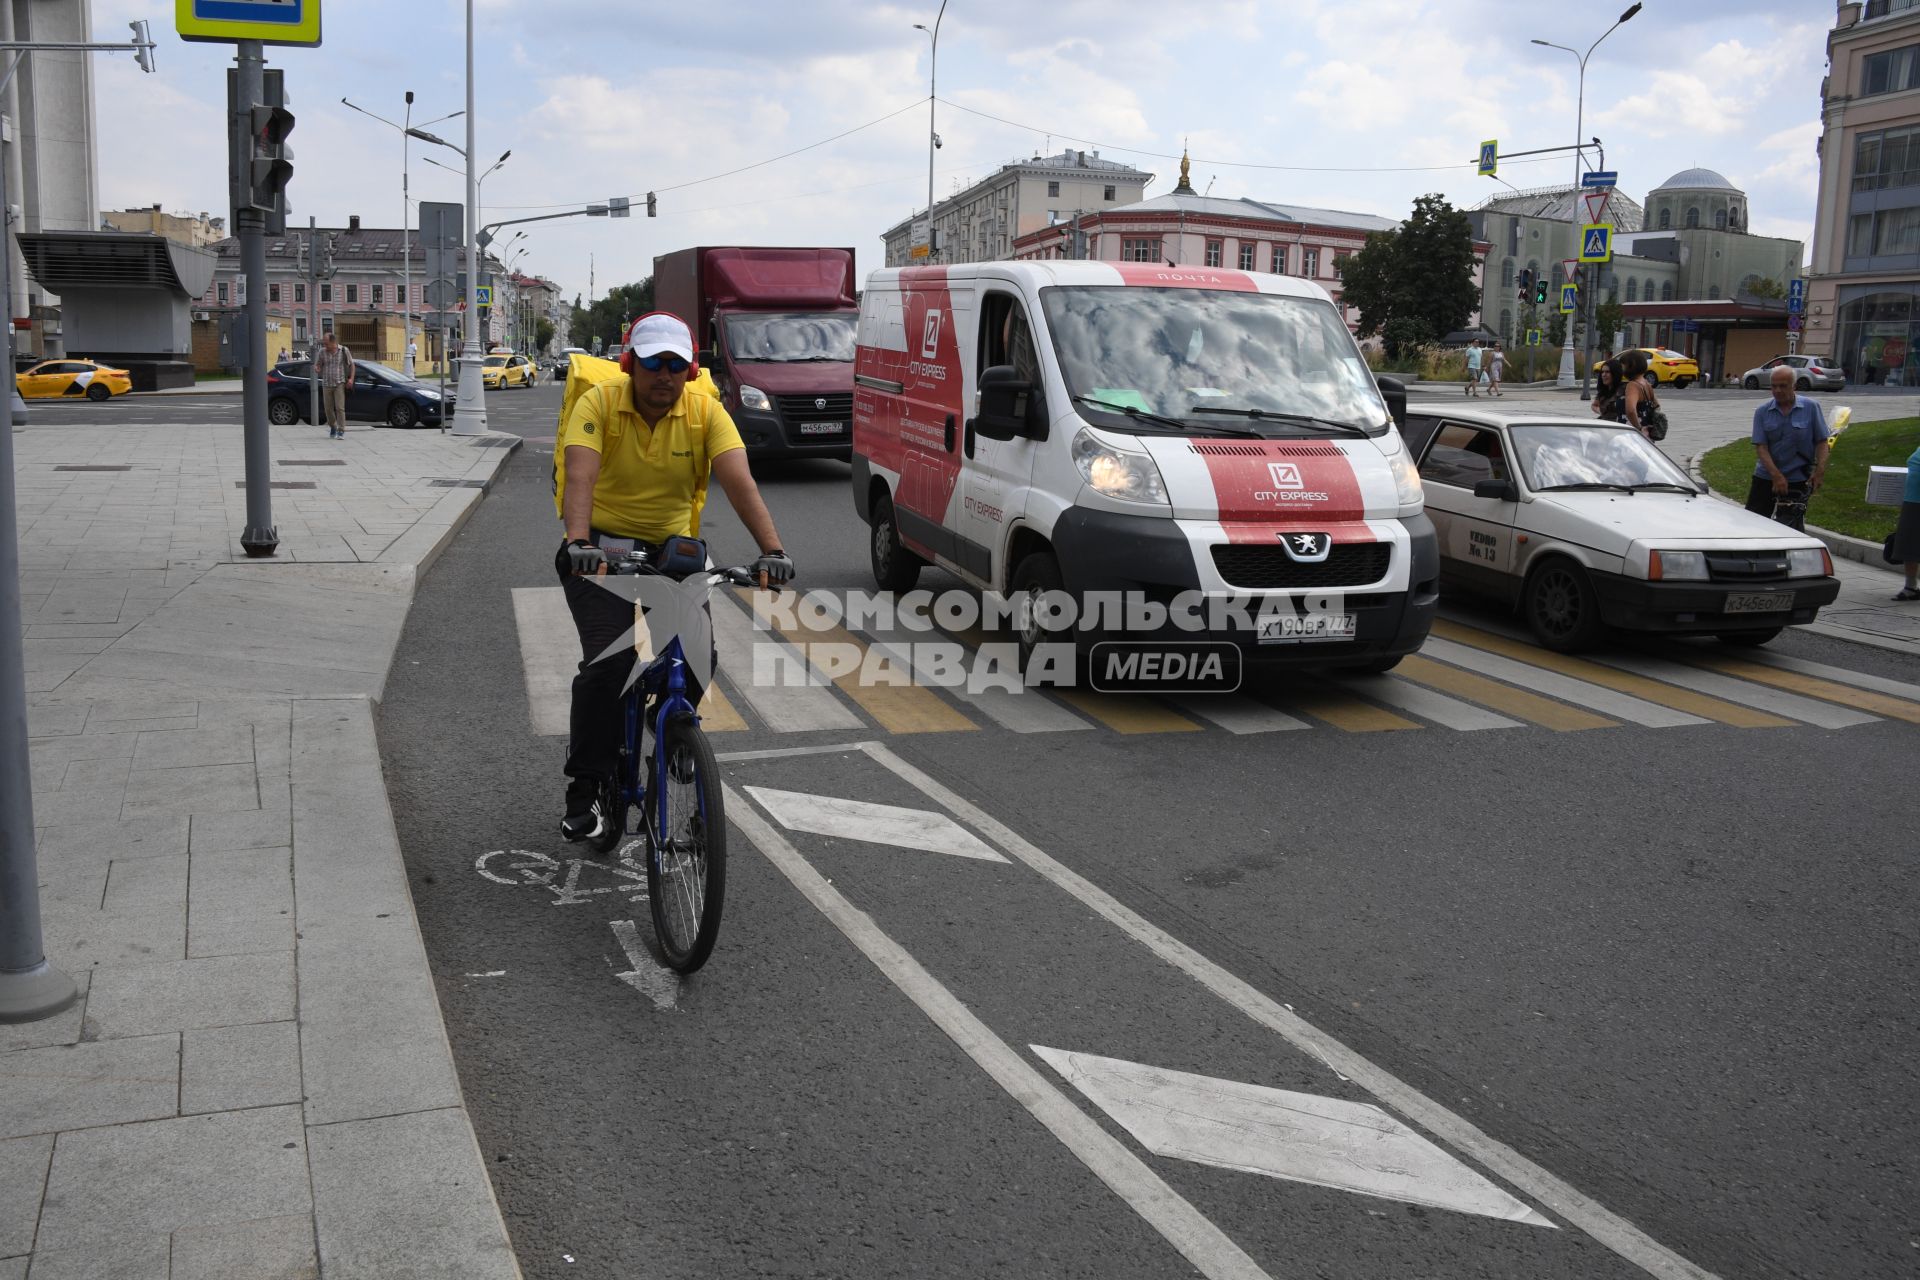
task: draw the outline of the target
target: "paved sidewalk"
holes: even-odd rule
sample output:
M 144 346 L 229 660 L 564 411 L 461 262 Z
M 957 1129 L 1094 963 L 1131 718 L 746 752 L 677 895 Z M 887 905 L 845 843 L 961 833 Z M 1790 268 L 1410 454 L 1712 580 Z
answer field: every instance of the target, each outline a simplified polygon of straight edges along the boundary
M 249 563 L 236 544 L 246 509 L 236 426 L 77 427 L 35 423 L 15 432 L 35 812 L 48 956 L 83 986 L 78 1005 L 45 1022 L 0 1027 L 0 1280 L 518 1276 L 517 1266 L 463 1104 L 386 799 L 372 716 L 420 572 L 452 537 L 518 439 L 359 429 L 331 444 L 317 428 L 272 429 L 273 480 L 307 486 L 273 491 L 281 557 Z

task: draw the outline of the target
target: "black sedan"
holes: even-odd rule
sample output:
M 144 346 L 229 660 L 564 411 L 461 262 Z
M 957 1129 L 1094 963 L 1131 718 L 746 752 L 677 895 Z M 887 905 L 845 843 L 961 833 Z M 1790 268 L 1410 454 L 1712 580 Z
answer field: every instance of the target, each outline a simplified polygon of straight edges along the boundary
M 351 420 L 381 423 L 395 427 L 440 426 L 442 407 L 439 391 L 382 365 L 356 360 L 354 381 L 346 393 L 346 416 Z M 278 426 L 311 421 L 311 362 L 303 360 L 280 362 L 267 376 L 269 421 Z

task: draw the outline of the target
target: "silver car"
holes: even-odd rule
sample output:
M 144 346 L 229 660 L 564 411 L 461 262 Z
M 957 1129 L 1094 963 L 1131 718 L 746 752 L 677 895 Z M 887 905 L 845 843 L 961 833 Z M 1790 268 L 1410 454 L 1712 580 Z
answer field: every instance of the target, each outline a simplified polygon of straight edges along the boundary
M 1747 390 L 1759 390 L 1767 387 L 1773 370 L 1783 365 L 1794 368 L 1796 390 L 1840 390 L 1846 386 L 1846 377 L 1839 365 L 1827 356 L 1796 354 L 1778 356 L 1743 375 L 1742 384 Z

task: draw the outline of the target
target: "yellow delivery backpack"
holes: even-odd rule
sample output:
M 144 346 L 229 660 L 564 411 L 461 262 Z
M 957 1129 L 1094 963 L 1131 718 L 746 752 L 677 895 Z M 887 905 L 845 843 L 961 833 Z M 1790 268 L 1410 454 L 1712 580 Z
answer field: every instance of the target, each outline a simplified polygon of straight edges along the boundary
M 616 381 L 622 384 L 622 395 L 629 379 L 616 361 L 574 352 L 570 360 L 556 432 L 556 446 L 554 452 L 554 495 L 556 514 L 561 512 L 565 472 L 563 452 L 558 440 L 579 399 L 595 387 Z M 709 471 L 704 424 L 693 424 L 692 435 L 698 480 L 692 502 L 691 535 L 697 539 L 707 490 Z M 720 392 L 706 369 L 701 367 L 687 382 L 687 391 L 720 400 Z M 618 428 L 610 425 L 605 444 L 610 450 L 618 439 Z

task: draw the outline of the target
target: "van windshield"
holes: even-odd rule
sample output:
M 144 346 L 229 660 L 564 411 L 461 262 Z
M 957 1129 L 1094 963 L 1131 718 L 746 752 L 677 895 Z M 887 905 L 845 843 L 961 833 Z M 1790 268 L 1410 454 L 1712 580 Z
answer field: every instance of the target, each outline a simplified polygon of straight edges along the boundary
M 1084 410 L 1098 416 L 1101 425 L 1136 431 L 1150 428 L 1120 407 L 1192 423 L 1196 430 L 1220 429 L 1223 414 L 1256 409 L 1262 414 L 1349 425 L 1377 435 L 1390 426 L 1390 417 L 1358 348 L 1333 306 L 1321 300 L 1249 292 L 1131 287 L 1056 287 L 1042 290 L 1042 300 L 1067 388 Z M 1233 424 L 1273 435 L 1310 434 L 1311 425 L 1254 419 Z M 1088 407 L 1088 399 L 1116 408 Z
M 855 312 L 733 315 L 725 320 L 729 356 L 738 361 L 779 363 L 818 361 L 851 362 L 855 359 Z

